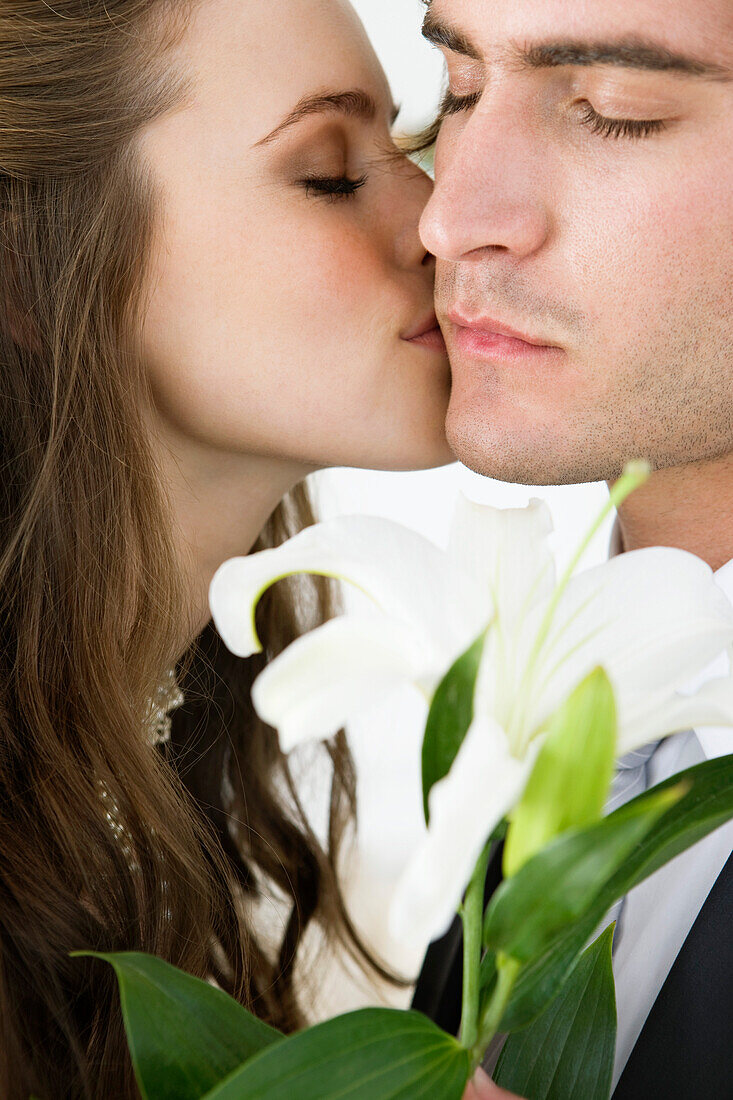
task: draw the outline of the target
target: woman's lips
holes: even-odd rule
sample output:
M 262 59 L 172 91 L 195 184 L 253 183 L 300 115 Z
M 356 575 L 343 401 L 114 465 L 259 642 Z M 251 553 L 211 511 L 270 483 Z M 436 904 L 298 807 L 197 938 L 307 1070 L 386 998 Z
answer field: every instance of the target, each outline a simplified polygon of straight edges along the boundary
M 430 329 L 418 336 L 411 338 L 409 342 L 416 344 L 445 353 L 447 349 L 443 335 L 440 327 L 436 325 L 434 328 Z
M 433 313 L 401 338 L 408 342 L 446 353 L 446 347 L 442 332 L 438 324 L 437 316 Z

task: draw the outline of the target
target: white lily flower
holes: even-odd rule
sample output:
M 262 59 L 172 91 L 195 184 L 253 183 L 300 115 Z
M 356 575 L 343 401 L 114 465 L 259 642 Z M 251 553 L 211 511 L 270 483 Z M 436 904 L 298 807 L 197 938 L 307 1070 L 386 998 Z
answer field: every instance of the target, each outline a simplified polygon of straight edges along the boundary
M 631 551 L 576 576 L 558 590 L 548 537 L 553 527 L 547 505 L 534 499 L 527 508 L 499 510 L 459 499 L 447 552 L 400 524 L 372 517 L 343 517 L 310 527 L 279 548 L 228 561 L 217 571 L 210 588 L 210 607 L 221 637 L 232 651 L 244 657 L 261 649 L 253 625 L 256 603 L 268 586 L 284 576 L 309 571 L 350 581 L 372 598 L 370 613 L 342 616 L 301 637 L 267 666 L 254 685 L 253 700 L 260 717 L 277 728 L 284 752 L 307 740 L 329 738 L 397 683 L 408 681 L 430 696 L 450 666 L 491 622 L 476 686 L 474 721 L 448 775 L 433 786 L 429 796 L 430 822 L 398 882 L 390 908 L 389 929 L 396 942 L 426 944 L 447 930 L 488 835 L 520 798 L 552 713 L 595 666 L 603 665 L 615 690 L 619 727 L 619 755 L 666 734 L 695 725 L 733 725 L 733 677 L 709 681 L 694 695 L 680 694 L 691 677 L 733 643 L 733 608 L 712 577 L 712 570 L 696 556 L 670 547 Z
M 492 595 L 485 579 L 480 548 L 455 537 L 447 553 L 413 530 L 387 519 L 357 515 L 334 518 L 307 528 L 278 548 L 228 560 L 217 571 L 210 586 L 209 601 L 215 624 L 228 649 L 242 657 L 261 651 L 254 625 L 256 603 L 267 588 L 281 578 L 308 571 L 352 583 L 370 598 L 370 611 L 337 617 L 298 639 L 266 667 L 253 686 L 253 701 L 260 716 L 278 730 L 281 747 L 285 753 L 304 741 L 328 738 L 396 683 L 411 682 L 430 697 L 449 666 L 471 644 L 493 615 Z M 514 509 L 516 525 L 550 525 L 549 512 L 538 500 L 527 509 Z M 474 505 L 461 498 L 455 531 L 467 530 Z M 497 531 L 509 520 L 499 510 L 489 509 Z M 528 551 L 534 558 L 530 537 L 517 538 L 517 552 Z M 488 539 L 488 523 L 481 529 L 484 542 Z
M 733 606 L 715 582 L 710 567 L 694 555 L 672 548 L 655 547 L 626 553 L 573 577 L 557 598 L 515 574 L 498 586 L 499 615 L 487 638 L 476 686 L 473 721 L 448 775 L 434 785 L 429 794 L 430 826 L 407 865 L 392 900 L 388 927 L 394 939 L 407 943 L 412 936 L 428 942 L 447 931 L 488 835 L 519 800 L 542 743 L 549 718 L 594 667 L 603 666 L 614 689 L 618 726 L 618 756 L 666 735 L 695 726 L 733 726 L 733 674 L 708 681 L 693 695 L 682 694 L 690 679 L 733 643 Z M 512 567 L 511 541 L 495 566 L 506 574 Z M 510 599 L 501 598 L 503 585 L 509 585 Z

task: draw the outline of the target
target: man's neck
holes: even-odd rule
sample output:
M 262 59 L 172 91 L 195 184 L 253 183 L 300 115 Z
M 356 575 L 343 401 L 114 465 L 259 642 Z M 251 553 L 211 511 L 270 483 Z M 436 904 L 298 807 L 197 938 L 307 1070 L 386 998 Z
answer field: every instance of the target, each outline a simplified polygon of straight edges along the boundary
M 650 546 L 674 546 L 694 553 L 716 570 L 733 558 L 733 453 L 716 460 L 657 470 L 643 486 L 630 495 L 619 509 L 619 523 L 623 549 L 630 550 Z

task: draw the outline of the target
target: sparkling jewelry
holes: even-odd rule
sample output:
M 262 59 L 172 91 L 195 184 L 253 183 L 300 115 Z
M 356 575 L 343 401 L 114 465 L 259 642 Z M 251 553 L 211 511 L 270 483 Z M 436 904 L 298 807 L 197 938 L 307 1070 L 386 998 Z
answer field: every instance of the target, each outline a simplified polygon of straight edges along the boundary
M 150 700 L 149 713 L 145 728 L 147 740 L 152 748 L 168 741 L 171 734 L 171 720 L 170 713 L 184 702 L 184 696 L 177 683 L 174 669 L 169 669 L 163 681 L 158 687 L 154 698 Z M 140 869 L 129 842 L 127 831 L 120 818 L 118 803 L 103 781 L 99 779 L 98 784 L 99 792 L 105 808 L 105 817 L 114 835 L 126 857 L 131 870 L 136 871 Z
M 171 733 L 171 720 L 170 713 L 184 702 L 184 696 L 176 680 L 174 669 L 169 669 L 162 683 L 158 686 L 155 697 L 150 701 L 150 708 L 148 720 L 146 726 L 148 741 L 152 746 L 169 741 Z

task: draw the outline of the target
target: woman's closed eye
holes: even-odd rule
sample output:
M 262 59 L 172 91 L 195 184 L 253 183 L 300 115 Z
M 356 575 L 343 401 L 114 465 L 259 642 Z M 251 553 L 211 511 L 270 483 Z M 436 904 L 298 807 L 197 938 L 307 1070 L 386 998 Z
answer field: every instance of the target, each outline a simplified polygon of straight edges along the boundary
M 367 181 L 367 176 L 363 175 L 354 179 L 346 175 L 333 176 L 335 177 L 321 176 L 306 177 L 298 181 L 299 186 L 303 187 L 309 196 L 324 197 L 332 201 L 336 201 L 353 197 L 356 193 Z

